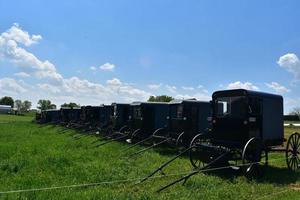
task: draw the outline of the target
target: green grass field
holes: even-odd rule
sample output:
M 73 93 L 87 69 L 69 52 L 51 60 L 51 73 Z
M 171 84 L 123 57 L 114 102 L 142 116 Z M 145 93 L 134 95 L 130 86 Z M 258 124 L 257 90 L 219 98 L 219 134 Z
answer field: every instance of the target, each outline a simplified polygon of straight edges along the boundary
M 118 199 L 261 199 L 300 199 L 300 173 L 289 172 L 285 164 L 284 154 L 273 153 L 270 157 L 270 166 L 265 168 L 265 174 L 263 178 L 258 180 L 247 180 L 244 176 L 225 170 L 207 173 L 201 173 L 189 179 L 185 185 L 178 184 L 158 194 L 157 189 L 173 180 L 181 174 L 192 170 L 188 158 L 181 158 L 177 160 L 163 171 L 174 176 L 154 178 L 142 184 L 136 184 L 136 181 L 108 183 L 90 187 L 63 188 L 59 189 L 5 194 L 1 193 L 5 191 L 62 186 L 142 178 L 172 156 L 169 151 L 152 150 L 134 158 L 130 158 L 124 155 L 124 149 L 130 145 L 116 142 L 97 148 L 94 143 L 98 138 L 94 136 L 83 135 L 73 130 L 69 130 L 59 126 L 47 125 L 39 125 L 31 122 L 32 116 L 20 116 L 0 115 L 0 195 L 0 199 Z M 286 128 L 285 132 L 287 136 L 295 131 L 300 131 L 294 128 Z M 144 147 L 135 147 L 130 152 L 136 151 Z

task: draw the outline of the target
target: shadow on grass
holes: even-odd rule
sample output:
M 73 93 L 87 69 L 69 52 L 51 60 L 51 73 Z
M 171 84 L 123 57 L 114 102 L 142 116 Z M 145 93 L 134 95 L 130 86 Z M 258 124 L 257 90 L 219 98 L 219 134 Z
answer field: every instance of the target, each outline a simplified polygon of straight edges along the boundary
M 294 172 L 290 170 L 287 168 L 281 168 L 273 166 L 266 166 L 263 165 L 259 166 L 262 171 L 262 175 L 258 177 L 254 177 L 247 179 L 250 181 L 254 181 L 258 183 L 265 183 L 281 185 L 283 186 L 295 183 L 300 180 L 300 173 L 298 172 Z M 237 170 L 233 170 L 233 169 L 228 168 L 226 169 L 218 170 L 214 171 L 204 172 L 204 174 L 217 176 L 223 179 L 225 179 L 229 181 L 234 182 L 235 179 L 240 176 L 244 176 L 246 174 L 244 174 L 242 169 Z

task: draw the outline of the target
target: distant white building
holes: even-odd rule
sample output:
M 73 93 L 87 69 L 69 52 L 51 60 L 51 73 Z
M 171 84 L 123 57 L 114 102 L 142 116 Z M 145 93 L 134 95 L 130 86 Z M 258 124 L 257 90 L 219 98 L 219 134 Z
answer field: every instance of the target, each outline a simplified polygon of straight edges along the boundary
M 12 112 L 12 107 L 8 105 L 0 105 L 0 114 L 7 114 Z

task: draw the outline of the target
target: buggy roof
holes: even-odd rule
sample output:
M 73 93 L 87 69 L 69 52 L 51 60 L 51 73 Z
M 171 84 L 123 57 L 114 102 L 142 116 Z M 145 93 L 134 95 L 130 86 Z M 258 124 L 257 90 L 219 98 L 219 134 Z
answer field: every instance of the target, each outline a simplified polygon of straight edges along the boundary
M 134 106 L 149 105 L 168 105 L 168 103 L 166 102 L 134 102 L 129 105 Z
M 115 102 L 111 104 L 112 106 L 117 105 L 122 105 L 127 106 L 125 105 L 130 105 L 130 103 L 117 103 Z
M 61 107 L 61 110 L 76 110 L 74 109 L 80 110 L 82 108 L 78 107 Z
M 234 89 L 232 90 L 227 90 L 217 91 L 212 94 L 212 96 L 213 98 L 227 96 L 252 96 L 264 98 L 281 99 L 282 101 L 283 97 L 280 95 L 273 94 L 262 92 L 254 91 L 243 89 Z
M 176 104 L 191 103 L 208 103 L 210 102 L 204 101 L 200 101 L 192 99 L 186 99 L 188 100 L 180 99 L 174 99 L 176 100 L 172 100 L 172 101 L 168 103 L 171 104 Z
M 43 111 L 50 112 L 54 112 L 59 111 L 61 110 L 53 109 L 48 109 Z

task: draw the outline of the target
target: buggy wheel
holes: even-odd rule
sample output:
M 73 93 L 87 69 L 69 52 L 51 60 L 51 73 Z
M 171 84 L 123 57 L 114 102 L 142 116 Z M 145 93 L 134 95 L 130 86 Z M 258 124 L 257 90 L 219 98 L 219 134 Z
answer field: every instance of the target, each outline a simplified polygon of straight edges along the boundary
M 299 170 L 300 166 L 300 158 L 299 160 L 300 154 L 300 134 L 298 133 L 293 133 L 289 138 L 287 143 L 286 150 L 286 162 L 289 169 L 295 171 Z
M 142 139 L 141 136 L 141 131 L 142 130 L 138 129 L 134 131 L 131 136 L 131 140 L 130 140 L 132 144 L 133 142 L 133 144 L 141 140 Z
M 176 146 L 178 149 L 184 146 L 185 146 L 184 133 L 183 131 L 182 133 L 180 133 L 176 140 Z
M 124 133 L 129 130 L 127 126 L 126 125 L 122 127 L 121 127 L 119 131 L 120 133 Z
M 197 134 L 192 140 L 190 144 L 190 148 L 189 153 L 190 161 L 193 167 L 195 168 L 199 168 L 204 167 L 206 163 L 202 161 L 204 160 L 201 158 L 203 154 L 202 150 L 200 146 L 202 144 L 207 143 L 207 139 L 205 138 L 203 134 Z
M 260 139 L 256 138 L 251 138 L 246 144 L 244 147 L 242 154 L 242 162 L 245 174 L 248 177 L 258 177 L 262 175 L 261 169 L 259 167 L 259 162 L 261 161 L 262 147 L 262 143 Z

